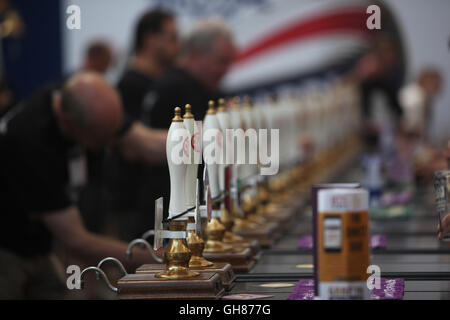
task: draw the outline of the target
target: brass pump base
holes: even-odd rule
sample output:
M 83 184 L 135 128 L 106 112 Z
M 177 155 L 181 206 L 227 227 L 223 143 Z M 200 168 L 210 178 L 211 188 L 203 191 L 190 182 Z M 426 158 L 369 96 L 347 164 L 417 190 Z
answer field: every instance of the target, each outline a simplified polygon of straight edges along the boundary
M 243 238 L 232 233 L 231 231 L 234 225 L 235 218 L 231 214 L 226 208 L 221 208 L 222 213 L 221 218 L 220 220 L 226 230 L 223 238 L 223 242 L 227 244 L 238 244 L 242 243 L 243 239 Z
M 231 264 L 232 268 L 235 273 L 248 273 L 255 264 L 255 260 L 251 248 L 248 247 L 238 252 L 234 252 L 212 253 L 204 253 L 205 257 L 209 260 L 214 261 L 215 264 L 221 262 L 225 262 Z
M 225 234 L 225 228 L 220 222 L 218 218 L 213 218 L 208 223 L 205 230 L 205 235 L 207 240 L 204 251 L 206 253 L 211 253 L 232 252 L 233 250 L 233 246 L 226 244 L 222 241 Z
M 203 240 L 200 236 L 199 237 L 193 229 L 188 231 L 187 243 L 190 251 L 191 251 L 192 255 L 189 262 L 189 268 L 202 268 L 211 267 L 215 264 L 207 260 L 203 257 L 203 252 L 205 245 Z M 189 223 L 194 223 L 194 217 L 189 217 L 188 220 Z
M 227 232 L 231 231 L 232 228 L 234 224 L 234 218 L 226 208 L 221 208 L 221 216 L 220 221 L 225 228 Z
M 238 244 L 245 240 L 242 237 L 238 236 L 233 233 L 229 231 L 227 231 L 226 230 L 225 235 L 223 239 L 223 242 L 229 244 Z
M 191 278 L 198 276 L 200 274 L 197 272 L 195 272 L 188 269 L 184 269 L 176 268 L 169 269 L 169 265 L 166 270 L 162 272 L 155 275 L 156 278 L 175 279 L 173 280 Z
M 247 220 L 256 224 L 261 225 L 265 224 L 268 221 L 263 216 L 256 214 L 250 214 L 252 215 L 248 215 L 247 219 L 249 219 Z
M 199 273 L 189 270 L 189 262 L 192 255 L 188 247 L 187 242 L 185 238 L 178 239 L 170 239 L 164 255 L 166 263 L 167 263 L 166 270 L 155 275 L 156 278 L 175 279 L 184 279 L 199 276 Z M 170 221 L 169 226 L 170 231 L 186 231 L 187 221 L 183 220 L 184 221 Z
M 259 228 L 259 225 L 253 222 L 249 221 L 245 219 L 240 218 L 236 218 L 235 221 L 235 223 L 233 229 L 232 229 L 234 233 L 245 231 L 255 230 Z
M 199 272 L 200 274 L 207 273 L 217 273 L 220 277 L 223 287 L 228 291 L 233 287 L 236 277 L 232 267 L 230 264 L 223 262 L 216 262 L 213 267 L 207 268 L 193 268 L 193 270 Z M 136 269 L 136 274 L 154 274 L 160 272 L 162 267 L 160 264 L 146 264 Z M 192 288 L 189 289 L 192 290 Z
M 214 263 L 205 259 L 206 258 L 196 256 L 192 256 L 192 257 L 189 263 L 189 267 L 192 269 L 193 268 L 209 268 L 214 267 Z
M 229 252 L 233 252 L 234 250 L 232 246 L 223 242 L 211 240 L 208 240 L 204 251 L 206 253 L 216 253 Z
M 188 233 L 187 243 L 192 255 L 189 262 L 189 268 L 200 268 L 211 267 L 215 264 L 207 260 L 203 257 L 203 252 L 205 245 L 202 239 L 196 234 L 194 230 L 190 230 Z
M 254 229 L 238 229 L 235 227 L 233 231 L 238 235 L 242 237 L 246 240 L 257 240 L 263 248 L 268 248 L 274 244 L 274 242 L 278 240 L 281 236 L 279 232 L 279 224 L 275 222 L 269 222 L 265 224 Z

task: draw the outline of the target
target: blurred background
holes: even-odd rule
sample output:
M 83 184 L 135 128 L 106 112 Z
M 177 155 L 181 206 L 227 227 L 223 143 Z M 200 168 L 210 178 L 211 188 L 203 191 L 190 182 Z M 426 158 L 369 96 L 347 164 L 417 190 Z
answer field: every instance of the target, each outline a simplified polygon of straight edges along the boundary
M 90 1 L 50 0 L 36 1 L 16 0 L 12 1 L 0 0 L 1 22 L 12 21 L 15 30 L 10 32 L 3 28 L 2 41 L 2 93 L 8 87 L 8 95 L 2 95 L 3 104 L 11 104 L 15 100 L 27 98 L 38 88 L 49 81 L 56 81 L 76 70 L 82 63 L 86 49 L 92 41 L 101 40 L 108 42 L 114 54 L 106 77 L 111 83 L 115 83 L 129 58 L 134 24 L 142 12 L 153 7 L 163 7 L 175 12 L 181 38 L 198 19 L 214 16 L 220 17 L 228 23 L 233 33 L 238 52 L 231 68 L 222 83 L 222 89 L 232 93 L 255 93 L 273 89 L 279 86 L 324 76 L 330 77 L 352 67 L 370 48 L 372 31 L 361 27 L 369 16 L 366 11 L 369 1 L 264 0 L 222 1 L 192 0 L 188 1 L 178 0 L 159 1 L 151 0 L 100 0 Z M 390 41 L 396 44 L 396 87 L 414 80 L 425 67 L 432 66 L 441 72 L 442 89 L 435 99 L 430 136 L 433 142 L 440 146 L 450 138 L 450 69 L 449 62 L 450 22 L 447 15 L 450 10 L 450 2 L 445 0 L 434 0 L 430 2 L 418 0 L 388 0 L 374 2 L 383 8 L 381 31 L 389 36 Z M 81 7 L 81 30 L 70 30 L 66 27 L 67 9 L 72 3 Z
M 113 146 L 105 142 L 102 150 L 87 150 L 87 173 L 81 169 L 84 182 L 70 181 L 75 200 L 89 230 L 128 242 L 153 226 L 153 201 L 163 194 L 168 201 L 169 180 L 165 153 L 166 135 L 173 113 L 171 108 L 191 103 L 197 120 L 203 119 L 208 101 L 226 97 L 249 95 L 256 109 L 262 110 L 273 123 L 267 128 L 283 128 L 280 149 L 281 169 L 289 168 L 294 162 L 311 160 L 296 150 L 304 148 L 305 154 L 328 150 L 333 163 L 341 154 L 330 147 L 338 140 L 348 140 L 346 135 L 339 136 L 339 132 L 362 133 L 368 146 L 363 183 L 375 196 L 381 192 L 381 167 L 389 161 L 389 174 L 404 185 L 413 184 L 413 175 L 430 182 L 433 171 L 444 168 L 450 155 L 450 143 L 445 156 L 443 152 L 450 136 L 450 0 L 394 0 L 374 1 L 356 0 L 98 0 L 0 0 L 0 137 L 8 131 L 5 124 L 22 112 L 26 115 L 31 108 L 13 108 L 23 101 L 42 105 L 52 116 L 57 104 L 53 92 L 47 91 L 44 100 L 30 99 L 37 90 L 50 83 L 59 83 L 81 70 L 98 71 L 120 93 L 125 112 L 135 118 L 133 123 L 109 130 L 111 137 L 119 131 L 121 142 Z M 119 252 L 122 257 L 126 243 L 111 242 L 89 234 L 83 253 L 102 243 L 105 251 L 89 252 L 96 259 Z M 366 24 L 372 13 L 367 8 L 375 3 L 380 9 L 381 29 L 370 30 Z M 98 90 L 88 106 L 114 107 L 107 93 Z M 39 175 L 49 159 L 40 153 L 45 147 L 30 150 L 29 158 L 38 163 Z M 12 235 L 0 240 L 0 249 L 22 233 L 23 223 L 19 221 L 14 228 L 5 220 Z M 72 4 L 80 8 L 80 28 L 69 29 Z M 9 135 L 32 132 L 27 129 L 38 122 L 33 113 L 18 131 L 10 130 Z M 79 262 L 60 249 L 56 251 L 65 266 Z M 198 22 L 210 18 L 219 18 L 222 24 L 203 24 L 203 29 L 192 29 Z M 91 137 L 77 140 L 77 135 L 67 136 L 76 142 L 90 143 L 97 134 L 90 131 Z M 50 232 L 60 241 L 65 235 L 58 224 Z M 16 161 L 29 159 L 12 154 L 9 165 L 16 169 Z M 52 166 L 47 173 L 66 178 L 67 171 L 57 172 Z M 16 177 L 6 166 L 2 173 L 16 183 Z M 14 199 L 10 203 L 10 219 L 17 217 Z M 47 146 L 49 136 L 37 136 L 35 140 Z M 39 209 L 46 214 L 56 209 L 32 208 L 24 216 Z M 130 161 L 128 148 L 133 149 L 131 154 L 145 165 Z M 12 188 L 0 186 L 6 200 Z M 399 122 L 385 120 L 388 113 L 396 115 Z M 156 8 L 164 11 L 148 16 L 144 13 Z M 55 183 L 50 190 L 57 192 L 64 188 Z M 28 172 L 24 181 L 33 182 L 33 175 Z M 20 196 L 25 184 L 18 183 L 17 192 Z M 309 140 L 295 141 L 303 132 Z M 32 198 L 38 188 L 32 189 L 27 197 Z M 60 154 L 66 156 L 66 149 L 61 147 Z M 210 25 L 216 35 L 208 34 Z M 7 150 L 14 147 L 0 143 Z M 18 269 L 8 263 L 3 264 L 9 268 Z M 36 275 L 42 274 L 35 264 Z M 377 143 L 382 150 L 374 152 Z M 82 158 L 79 151 L 73 158 Z

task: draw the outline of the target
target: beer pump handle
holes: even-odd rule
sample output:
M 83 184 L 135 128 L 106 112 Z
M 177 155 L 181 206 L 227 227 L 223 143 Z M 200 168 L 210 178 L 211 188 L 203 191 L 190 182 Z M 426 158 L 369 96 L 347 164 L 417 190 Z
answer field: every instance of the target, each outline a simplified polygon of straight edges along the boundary
M 196 194 L 196 180 L 198 168 L 198 162 L 201 156 L 200 149 L 195 145 L 198 143 L 199 133 L 199 128 L 196 126 L 194 117 L 191 111 L 191 107 L 188 103 L 185 107 L 186 111 L 183 117 L 183 121 L 187 131 L 187 135 L 185 138 L 183 145 L 183 151 L 188 159 L 186 171 L 185 182 L 185 196 L 186 206 L 189 208 L 195 206 Z
M 163 229 L 163 225 L 162 221 L 163 217 L 163 198 L 161 197 L 155 201 L 155 219 L 154 228 L 155 226 L 154 242 L 153 246 L 154 250 L 157 250 L 162 247 L 163 242 L 163 238 L 161 238 L 161 233 L 157 231 L 162 231 Z
M 183 136 L 186 136 L 186 129 L 181 116 L 181 108 L 177 107 L 175 110 L 175 115 L 170 126 L 166 142 L 166 154 L 169 171 L 170 183 L 169 219 L 170 218 L 185 211 L 186 206 L 185 197 L 185 179 L 187 164 L 184 163 L 182 156 L 174 152 L 172 152 L 178 148 L 179 144 L 184 142 Z M 187 217 L 181 217 L 182 221 Z
M 225 202 L 225 208 L 229 211 L 227 212 L 231 212 L 232 208 L 231 203 L 231 196 L 230 192 L 231 186 L 230 181 L 231 183 L 231 168 L 230 166 L 226 166 L 224 169 L 224 193 L 225 199 L 224 204 Z
M 210 187 L 209 182 L 209 176 L 208 171 L 206 166 L 204 167 L 203 178 L 203 192 L 205 205 L 201 207 L 201 217 L 206 218 L 207 218 L 209 222 L 211 220 L 212 212 L 212 203 Z
M 232 143 L 231 122 L 230 116 L 225 107 L 225 99 L 219 99 L 219 106 L 217 110 L 217 119 L 219 123 L 222 134 L 222 154 L 221 159 L 223 163 L 219 165 L 219 184 L 221 192 L 224 193 L 224 197 L 227 193 L 226 182 L 226 170 L 228 170 L 233 161 L 232 157 L 232 153 L 228 148 L 233 145 Z
M 213 101 L 209 101 L 209 108 L 205 117 L 204 121 L 203 144 L 204 148 L 205 167 L 207 168 L 209 177 L 209 184 L 213 200 L 220 196 L 220 191 L 218 177 L 218 165 L 216 161 L 218 159 L 220 159 L 221 149 L 220 143 L 222 138 L 220 128 L 217 119 Z M 214 155 L 216 159 L 211 159 L 207 158 L 213 154 L 206 154 L 206 150 L 214 149 Z M 213 149 L 211 146 L 211 144 L 214 144 Z
M 199 180 L 197 177 L 196 182 L 196 192 L 195 219 L 195 231 L 197 235 L 199 235 L 201 231 L 201 220 L 200 205 L 199 192 L 200 194 L 199 185 Z

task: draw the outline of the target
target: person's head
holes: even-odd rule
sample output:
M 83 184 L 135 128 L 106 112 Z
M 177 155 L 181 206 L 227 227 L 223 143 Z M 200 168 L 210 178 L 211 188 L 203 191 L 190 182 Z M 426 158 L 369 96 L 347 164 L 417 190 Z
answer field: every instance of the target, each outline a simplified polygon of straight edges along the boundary
M 383 34 L 378 41 L 376 47 L 376 52 L 380 61 L 382 68 L 389 69 L 396 65 L 399 61 L 400 56 L 399 55 L 399 50 L 398 46 L 393 39 L 389 36 Z
M 185 38 L 183 42 L 183 60 L 187 68 L 206 86 L 214 90 L 218 88 L 223 77 L 228 70 L 234 58 L 235 50 L 231 32 L 225 23 L 219 20 L 206 20 L 198 23 Z
M 59 125 L 65 137 L 89 149 L 97 149 L 110 144 L 113 140 L 121 125 L 123 116 L 122 111 L 121 101 L 117 91 L 106 82 L 98 73 L 90 72 L 82 72 L 69 79 L 60 92 L 53 97 L 53 102 L 52 106 Z
M 440 72 L 436 69 L 432 67 L 428 67 L 428 68 L 423 69 L 420 73 L 418 77 L 418 83 L 422 88 L 427 96 L 427 98 L 430 98 L 437 94 L 440 90 L 442 85 L 442 78 Z
M 84 71 L 93 71 L 102 74 L 106 73 L 112 62 L 113 58 L 113 52 L 110 45 L 104 41 L 94 41 L 89 44 L 86 50 L 85 54 L 85 58 L 83 68 Z
M 135 53 L 150 57 L 155 60 L 160 64 L 166 66 L 173 64 L 179 52 L 178 36 L 176 23 L 174 15 L 169 12 L 157 9 L 155 9 L 145 13 L 139 20 L 135 32 L 135 40 L 134 49 Z

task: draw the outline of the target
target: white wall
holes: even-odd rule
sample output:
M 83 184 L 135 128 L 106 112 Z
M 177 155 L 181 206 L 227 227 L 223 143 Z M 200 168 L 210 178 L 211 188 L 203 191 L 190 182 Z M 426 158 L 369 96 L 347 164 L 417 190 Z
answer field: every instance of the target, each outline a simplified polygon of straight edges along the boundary
M 267 34 L 292 23 L 334 7 L 338 7 L 344 4 L 360 3 L 364 0 L 323 0 L 319 1 L 311 0 L 264 0 L 249 2 L 234 0 L 191 0 L 187 2 L 171 0 L 167 0 L 162 3 L 177 14 L 177 21 L 181 35 L 188 30 L 197 19 L 214 16 L 220 16 L 226 20 L 232 30 L 237 46 L 242 48 Z M 103 37 L 109 40 L 119 54 L 119 67 L 112 70 L 108 76 L 111 81 L 116 79 L 121 68 L 126 61 L 127 56 L 133 37 L 133 31 L 136 21 L 145 10 L 156 5 L 159 0 L 63 0 L 62 10 L 63 46 L 64 71 L 68 73 L 78 68 L 81 64 L 84 51 L 89 42 L 94 39 Z M 231 90 L 260 81 L 274 80 L 288 73 L 298 74 L 306 71 L 341 54 L 345 54 L 359 47 L 360 39 L 356 36 L 341 35 L 318 41 L 308 41 L 299 45 L 278 49 L 259 59 L 247 67 L 239 66 L 239 70 L 232 70 L 224 82 L 225 87 Z M 67 16 L 66 9 L 71 4 L 79 5 L 81 12 L 81 30 L 68 30 L 65 25 Z
M 406 52 L 408 56 L 408 79 L 412 79 L 424 66 L 435 65 L 442 71 L 445 83 L 441 94 L 436 101 L 436 109 L 432 134 L 438 142 L 450 138 L 450 52 L 449 48 L 450 28 L 450 0 L 382 0 L 390 7 L 397 18 L 404 39 Z M 113 82 L 125 62 L 132 39 L 132 33 L 136 20 L 143 11 L 161 0 L 63 0 L 62 14 L 64 49 L 64 69 L 67 73 L 79 67 L 85 47 L 92 39 L 103 36 L 109 39 L 119 53 L 119 66 L 108 76 Z M 221 5 L 227 4 L 234 6 L 232 14 L 227 17 L 236 35 L 236 41 L 241 47 L 264 31 L 269 29 L 297 14 L 301 14 L 328 4 L 342 5 L 344 0 L 261 0 L 259 4 L 250 5 L 243 7 L 241 2 L 230 0 L 204 0 L 203 12 L 196 12 L 195 5 L 201 4 L 202 0 L 189 0 L 192 2 L 165 0 L 165 4 L 178 3 L 178 22 L 181 32 L 186 31 L 192 23 L 193 19 L 203 15 L 211 15 L 222 10 Z M 65 26 L 65 8 L 72 3 L 80 6 L 82 21 L 81 30 L 68 30 Z M 297 57 L 298 71 L 313 64 L 309 59 L 318 59 L 318 52 L 307 54 L 307 45 L 298 53 L 306 53 Z M 245 81 L 241 71 L 233 70 L 227 78 L 225 83 L 237 85 L 237 81 Z M 263 67 L 254 68 L 258 79 L 262 78 Z M 336 53 L 336 47 L 332 50 L 321 50 L 324 57 L 326 53 Z M 274 64 L 283 62 L 274 55 Z M 252 74 L 250 69 L 245 72 L 246 77 Z M 357 3 L 365 0 L 349 0 Z M 272 69 L 268 75 L 275 75 Z
M 384 0 L 385 3 L 389 5 L 396 16 L 403 36 L 408 60 L 408 80 L 412 80 L 422 68 L 429 65 L 436 66 L 442 73 L 444 81 L 444 85 L 441 93 L 435 102 L 435 111 L 433 120 L 432 135 L 436 142 L 442 143 L 446 140 L 450 139 L 450 30 L 450 1 L 446 0 Z
M 151 5 L 151 1 L 146 0 L 64 0 L 61 7 L 63 19 L 61 19 L 63 32 L 63 70 L 66 74 L 79 68 L 82 62 L 84 51 L 90 41 L 99 38 L 106 38 L 113 46 L 118 53 L 118 61 L 119 65 L 124 63 L 133 39 L 132 35 L 136 19 Z M 70 30 L 66 28 L 66 9 L 70 4 L 75 4 L 79 6 L 81 10 L 81 30 Z M 119 68 L 114 68 L 112 73 L 107 76 L 112 80 L 116 79 Z

